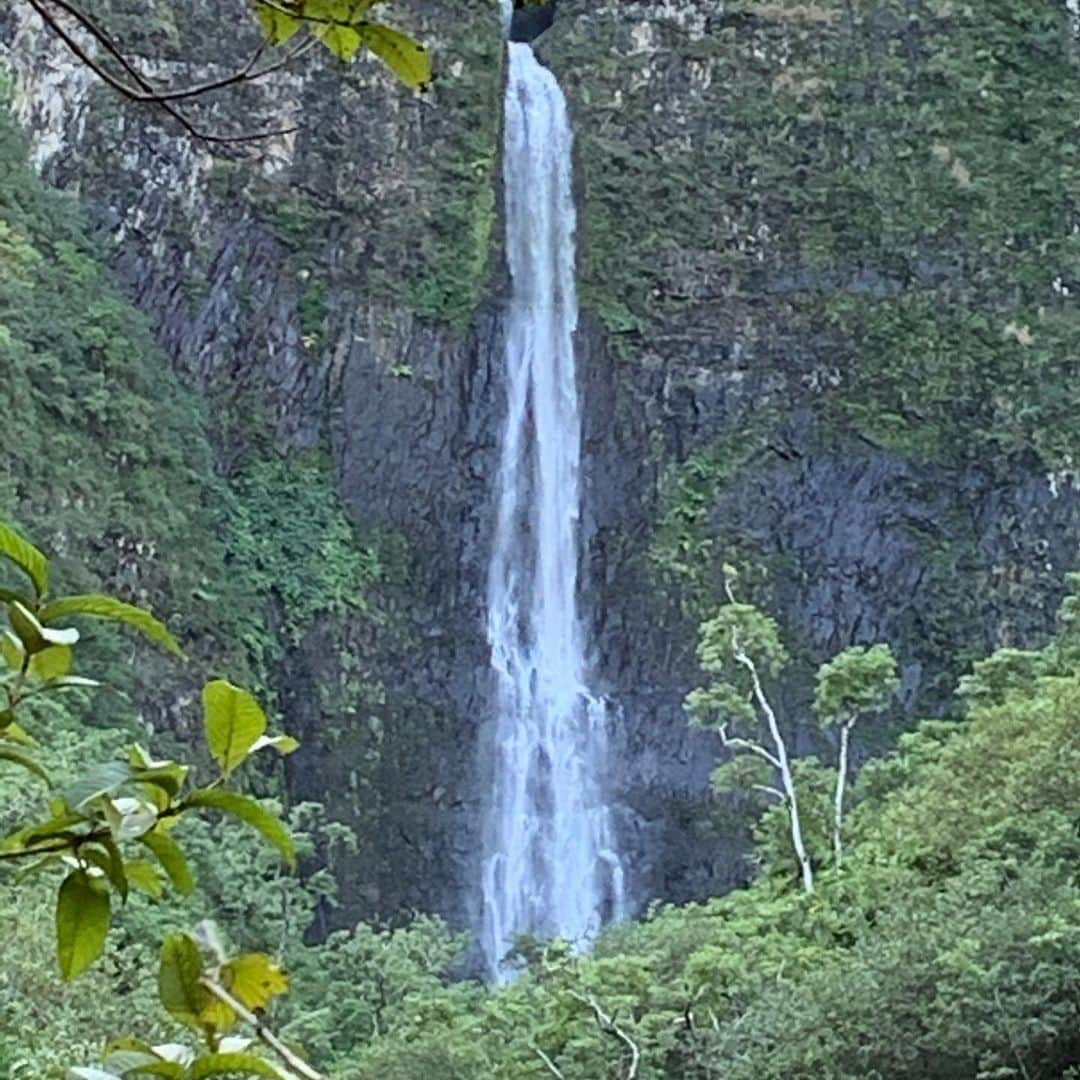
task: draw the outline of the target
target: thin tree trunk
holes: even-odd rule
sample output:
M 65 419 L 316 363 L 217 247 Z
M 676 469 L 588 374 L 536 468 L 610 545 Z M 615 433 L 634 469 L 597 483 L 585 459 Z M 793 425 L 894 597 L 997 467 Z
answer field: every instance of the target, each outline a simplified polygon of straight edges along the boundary
M 842 830 L 843 808 L 848 766 L 849 739 L 853 724 L 849 721 L 842 725 L 840 731 L 840 745 L 837 780 L 835 794 L 833 844 L 834 848 L 835 866 L 839 870 L 841 866 L 843 854 L 842 843 Z
M 752 679 L 755 698 L 766 718 L 776 751 L 775 756 L 778 764 L 784 791 L 787 799 L 793 844 L 800 867 L 803 887 L 807 894 L 814 894 L 813 868 L 803 839 L 795 785 L 786 748 L 775 713 L 766 697 L 754 662 L 736 642 L 735 659 L 748 670 Z

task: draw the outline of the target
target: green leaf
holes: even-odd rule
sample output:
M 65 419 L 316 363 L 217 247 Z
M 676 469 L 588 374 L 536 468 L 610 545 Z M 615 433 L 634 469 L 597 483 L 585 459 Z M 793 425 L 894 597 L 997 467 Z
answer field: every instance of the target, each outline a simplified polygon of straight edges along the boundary
M 131 779 L 136 782 L 154 785 L 164 791 L 171 797 L 178 795 L 189 772 L 189 767 L 173 762 L 169 762 L 152 768 L 134 769 L 131 775 Z
M 25 655 L 25 651 L 17 635 L 6 629 L 0 639 L 0 654 L 9 667 L 17 671 L 21 669 Z
M 234 957 L 221 968 L 221 979 L 231 994 L 250 1010 L 265 1010 L 274 997 L 286 993 L 289 985 L 288 977 L 279 965 L 268 955 L 261 953 L 250 953 Z
M 7 558 L 25 572 L 33 583 L 36 594 L 39 599 L 47 592 L 49 581 L 49 570 L 47 558 L 35 547 L 20 536 L 6 524 L 0 523 L 0 556 Z
M 103 950 L 109 926 L 110 902 L 108 893 L 102 884 L 91 879 L 85 871 L 77 870 L 67 877 L 60 888 L 56 911 L 58 957 L 62 978 L 69 981 L 77 977 L 95 961 Z
M 35 760 L 18 749 L 0 744 L 0 761 L 9 761 L 35 773 L 48 784 L 51 784 L 51 780 L 46 770 Z
M 164 1061 L 158 1061 L 138 1066 L 125 1072 L 125 1078 L 137 1076 L 155 1076 L 169 1078 L 169 1080 L 183 1080 L 187 1075 L 187 1071 L 184 1066 L 174 1062 Z
M 246 758 L 266 728 L 266 715 L 252 695 L 224 680 L 215 680 L 205 686 L 203 692 L 205 733 L 210 751 L 226 777 Z
M 351 62 L 359 51 L 363 43 L 363 38 L 360 30 L 350 26 L 328 25 L 318 25 L 315 30 L 316 36 L 341 60 L 345 62 Z
M 0 716 L 0 735 L 7 739 L 25 746 L 37 746 L 37 742 L 27 733 L 23 727 L 12 719 L 14 712 L 6 709 Z
M 181 848 L 160 825 L 150 832 L 143 834 L 139 839 L 156 857 L 177 891 L 186 896 L 194 891 L 195 881 Z
M 72 666 L 73 654 L 70 646 L 62 645 L 53 645 L 36 654 L 31 664 L 31 672 L 38 678 L 44 681 L 48 681 L 62 678 L 68 675 Z
M 71 1080 L 121 1080 L 121 1077 L 115 1073 L 92 1067 L 74 1067 L 67 1070 L 67 1077 Z
M 284 756 L 293 753 L 300 745 L 299 741 L 290 735 L 269 736 L 263 735 L 251 746 L 251 752 L 255 752 L 266 747 L 272 747 L 280 754 Z
M 431 58 L 427 49 L 405 34 L 380 24 L 369 24 L 362 28 L 362 44 L 387 65 L 400 80 L 412 89 L 424 92 L 429 88 L 433 76 Z
M 13 629 L 18 636 L 25 650 L 31 654 L 37 654 L 54 645 L 73 646 L 79 639 L 79 632 L 73 628 L 57 629 L 46 627 L 28 608 L 17 602 L 12 602 L 8 608 L 9 620 Z
M 96 798 L 102 795 L 111 795 L 129 779 L 131 774 L 130 766 L 123 762 L 106 762 L 94 766 L 86 773 L 71 784 L 64 792 L 64 801 L 71 810 L 77 812 L 83 809 Z
M 18 602 L 29 608 L 33 607 L 33 600 L 17 591 L 5 588 L 0 588 L 0 603 L 5 603 Z
M 246 1053 L 214 1053 L 201 1056 L 196 1060 L 187 1073 L 188 1080 L 203 1080 L 203 1078 L 230 1074 L 239 1074 L 253 1076 L 269 1077 L 275 1080 L 281 1080 L 281 1073 L 266 1061 L 254 1055 Z
M 126 901 L 128 894 L 128 883 L 123 856 L 112 837 L 107 837 L 90 845 L 83 845 L 80 849 L 80 855 L 101 869 L 121 897 Z
M 281 45 L 290 40 L 303 25 L 302 21 L 277 8 L 270 7 L 265 4 L 256 4 L 256 15 L 266 37 L 271 45 Z
M 152 640 L 177 656 L 184 657 L 183 650 L 164 624 L 146 610 L 104 595 L 88 594 L 61 598 L 44 605 L 40 613 L 42 623 L 49 624 L 57 620 L 75 615 L 83 615 L 125 623 L 140 631 Z
M 258 831 L 280 851 L 289 865 L 295 868 L 296 856 L 294 841 L 284 824 L 254 799 L 237 793 L 218 789 L 207 789 L 194 792 L 186 801 L 188 807 L 204 807 L 216 809 L 242 820 Z
M 199 982 L 203 972 L 203 962 L 198 946 L 188 934 L 174 933 L 167 936 L 162 946 L 158 985 L 160 1002 L 176 1020 L 201 1031 L 200 1015 L 211 999 L 210 994 Z
M 155 900 L 161 899 L 164 894 L 164 885 L 155 865 L 148 860 L 140 859 L 127 861 L 125 869 L 127 877 L 130 884 Z

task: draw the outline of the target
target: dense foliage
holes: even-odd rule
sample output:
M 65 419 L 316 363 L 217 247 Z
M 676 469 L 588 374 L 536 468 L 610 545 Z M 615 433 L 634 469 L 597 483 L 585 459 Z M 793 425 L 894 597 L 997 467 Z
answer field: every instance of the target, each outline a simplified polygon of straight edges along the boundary
M 901 739 L 896 752 L 863 768 L 855 788 L 842 868 L 821 859 L 813 895 L 803 894 L 778 805 L 758 822 L 761 868 L 752 887 L 701 904 L 653 909 L 642 921 L 611 929 L 587 959 L 556 943 L 521 943 L 523 972 L 512 986 L 493 991 L 470 981 L 449 982 L 465 944 L 428 919 L 393 933 L 360 927 L 313 946 L 301 943 L 316 903 L 334 896 L 325 876 L 286 883 L 252 845 L 231 831 L 192 833 L 193 865 L 211 868 L 205 897 L 188 914 L 226 916 L 245 949 L 256 936 L 273 945 L 294 975 L 294 999 L 276 1017 L 284 1034 L 314 1055 L 321 1067 L 342 1078 L 593 1077 L 683 1078 L 730 1077 L 1062 1077 L 1080 1062 L 1080 888 L 1077 881 L 1080 754 L 1074 719 L 1080 703 L 1080 597 L 1071 594 L 1062 608 L 1059 635 L 1041 651 L 1004 650 L 977 664 L 959 688 L 966 714 L 956 721 L 929 721 Z M 76 1052 L 90 1053 L 151 1008 L 140 974 L 151 940 L 175 919 L 151 897 L 129 902 L 111 932 L 106 965 L 90 975 L 103 1006 L 89 1008 L 86 997 L 53 990 L 43 1006 L 47 918 L 41 886 L 4 878 L 0 908 L 20 912 L 21 933 L 8 942 L 0 999 L 15 1021 L 0 1049 L 13 1077 L 46 1075 Z M 65 707 L 42 709 L 42 726 L 61 768 L 122 740 L 125 733 L 75 727 Z M 822 669 L 818 705 L 840 716 L 877 702 L 835 662 Z M 830 785 L 815 785 L 813 769 L 796 769 L 805 815 L 828 852 Z M 351 844 L 350 830 L 326 822 L 317 807 L 299 807 L 293 816 L 302 845 L 320 832 L 331 850 Z M 19 814 L 31 790 L 4 770 L 5 814 Z M 867 649 L 854 659 L 889 679 L 889 670 Z

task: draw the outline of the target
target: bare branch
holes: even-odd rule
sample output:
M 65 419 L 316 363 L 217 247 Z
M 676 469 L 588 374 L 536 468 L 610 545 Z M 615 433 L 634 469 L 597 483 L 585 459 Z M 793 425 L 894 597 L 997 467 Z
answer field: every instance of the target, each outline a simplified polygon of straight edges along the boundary
M 534 1044 L 533 1049 L 552 1075 L 559 1080 L 565 1080 L 564 1075 L 545 1052 L 539 1046 Z
M 600 1030 L 615 1037 L 625 1044 L 630 1053 L 630 1060 L 624 1080 L 636 1080 L 640 1061 L 640 1052 L 638 1046 L 631 1037 L 614 1023 L 613 1018 L 604 1011 L 593 995 L 584 995 L 570 990 L 571 996 L 585 1004 L 592 1010 L 598 1026 Z
M 726 731 L 727 725 L 725 724 L 720 727 L 719 732 L 724 747 L 739 750 L 744 750 L 760 757 L 777 769 L 781 769 L 781 761 L 758 743 L 739 737 L 728 736 Z
M 782 802 L 786 800 L 786 795 L 778 789 L 769 785 L 759 784 L 756 783 L 751 785 L 751 790 L 756 790 L 774 797 Z
M 235 1012 L 237 1016 L 254 1029 L 258 1038 L 276 1054 L 290 1070 L 306 1080 L 328 1080 L 325 1076 L 315 1070 L 287 1046 L 267 1028 L 262 1019 L 248 1009 L 227 990 L 216 981 L 204 975 L 199 980 L 201 985 L 215 997 Z
M 78 60 L 121 95 L 137 103 L 156 105 L 174 119 L 194 138 L 204 142 L 222 144 L 254 141 L 290 134 L 299 129 L 296 125 L 286 128 L 236 135 L 224 135 L 203 130 L 170 103 L 174 100 L 189 98 L 221 88 L 265 77 L 295 59 L 314 44 L 315 39 L 304 43 L 280 60 L 258 71 L 252 71 L 263 50 L 259 49 L 239 71 L 220 79 L 174 91 L 159 90 L 127 60 L 111 37 L 83 12 L 67 0 L 27 0 L 51 33 L 62 41 Z M 131 80 L 127 82 L 112 73 L 84 48 L 53 14 L 47 4 L 52 4 L 75 20 L 121 67 Z

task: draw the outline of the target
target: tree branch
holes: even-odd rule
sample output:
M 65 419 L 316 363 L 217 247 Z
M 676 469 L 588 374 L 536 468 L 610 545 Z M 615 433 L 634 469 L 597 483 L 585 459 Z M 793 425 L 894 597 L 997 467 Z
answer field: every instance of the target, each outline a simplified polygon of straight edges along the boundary
M 323 1074 L 319 1073 L 281 1041 L 265 1024 L 262 1019 L 248 1009 L 227 990 L 216 981 L 204 975 L 198 980 L 204 988 L 254 1029 L 258 1038 L 276 1054 L 284 1062 L 287 1067 L 305 1080 L 328 1080 Z
M 539 1046 L 534 1044 L 533 1049 L 552 1075 L 559 1080 L 565 1080 L 564 1075 L 545 1052 Z
M 787 800 L 784 793 L 778 789 L 769 785 L 759 784 L 756 783 L 751 785 L 751 789 L 759 791 L 772 796 L 776 798 L 782 802 Z
M 281 60 L 255 72 L 251 71 L 262 52 L 261 47 L 242 69 L 226 77 L 174 91 L 159 90 L 126 59 L 111 37 L 79 9 L 67 0 L 27 0 L 50 32 L 61 40 L 75 57 L 114 90 L 133 102 L 158 106 L 181 125 L 194 138 L 204 142 L 222 144 L 253 141 L 290 134 L 298 130 L 298 126 L 238 135 L 224 135 L 203 130 L 172 104 L 173 100 L 188 98 L 220 88 L 263 77 L 281 68 L 311 47 L 315 39 L 304 43 Z M 109 71 L 76 40 L 49 9 L 49 2 L 73 18 L 111 56 L 116 60 L 135 85 L 126 82 Z
M 728 736 L 726 731 L 727 725 L 723 724 L 719 730 L 723 746 L 727 748 L 745 750 L 762 758 L 776 769 L 781 769 L 781 763 L 779 759 L 759 744 L 752 741 L 738 737 Z
M 615 1024 L 611 1016 L 604 1012 L 594 996 L 590 995 L 586 996 L 574 991 L 570 991 L 571 996 L 585 1004 L 592 1010 L 598 1026 L 600 1030 L 615 1037 L 625 1044 L 630 1053 L 630 1060 L 624 1080 L 636 1080 L 640 1059 L 640 1052 L 638 1046 L 630 1036 Z
M 800 868 L 804 891 L 808 894 L 814 894 L 813 866 L 803 840 L 796 790 L 787 752 L 776 715 L 766 696 L 754 661 L 741 647 L 737 629 L 732 629 L 732 642 L 734 657 L 750 674 L 755 699 L 766 719 L 775 749 L 775 755 L 786 795 L 793 843 Z M 733 593 L 728 582 L 727 586 L 729 597 Z

